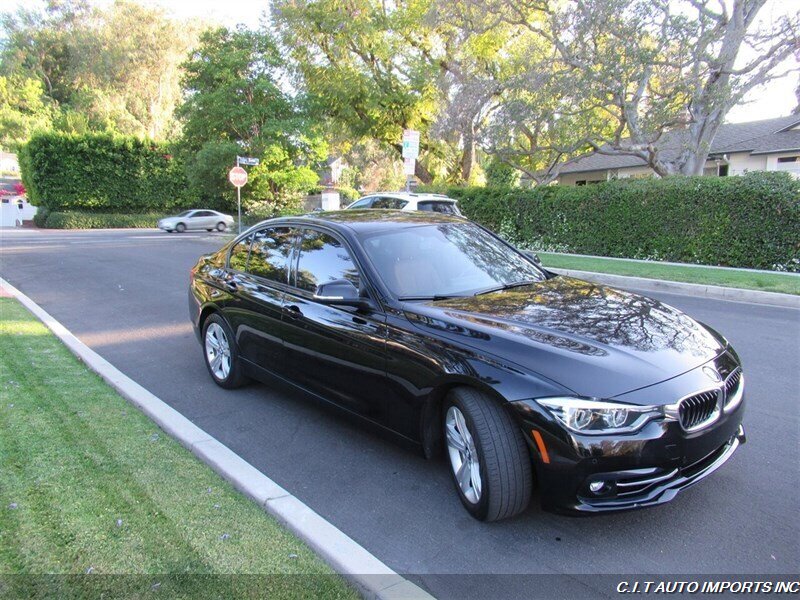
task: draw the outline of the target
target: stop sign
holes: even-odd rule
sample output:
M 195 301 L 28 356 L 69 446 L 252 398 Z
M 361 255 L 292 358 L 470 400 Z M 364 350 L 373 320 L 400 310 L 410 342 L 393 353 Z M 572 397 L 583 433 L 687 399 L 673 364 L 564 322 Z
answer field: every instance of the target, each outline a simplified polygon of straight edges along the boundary
M 242 167 L 236 166 L 231 169 L 229 173 L 229 179 L 231 183 L 235 186 L 240 188 L 246 184 L 248 180 L 248 176 L 246 171 Z

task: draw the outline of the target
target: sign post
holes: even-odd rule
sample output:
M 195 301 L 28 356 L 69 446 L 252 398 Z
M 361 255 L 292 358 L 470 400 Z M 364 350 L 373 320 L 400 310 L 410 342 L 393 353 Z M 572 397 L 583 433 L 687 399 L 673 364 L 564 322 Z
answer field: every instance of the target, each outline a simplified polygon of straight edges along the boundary
M 242 228 L 241 217 L 241 187 L 247 183 L 248 177 L 247 173 L 243 168 L 238 165 L 238 156 L 237 159 L 237 166 L 232 168 L 229 173 L 228 177 L 230 181 L 237 189 L 238 224 L 239 233 L 241 233 Z
M 248 179 L 247 173 L 240 165 L 258 166 L 260 159 L 252 157 L 242 157 L 237 155 L 236 160 L 236 166 L 229 171 L 229 180 L 237 189 L 238 230 L 240 234 L 242 229 L 241 216 L 241 187 L 247 183 Z
M 410 193 L 410 185 L 415 173 L 416 160 L 419 154 L 419 149 L 420 131 L 407 129 L 403 131 L 402 150 L 402 155 L 404 159 L 404 172 L 406 175 L 406 191 Z

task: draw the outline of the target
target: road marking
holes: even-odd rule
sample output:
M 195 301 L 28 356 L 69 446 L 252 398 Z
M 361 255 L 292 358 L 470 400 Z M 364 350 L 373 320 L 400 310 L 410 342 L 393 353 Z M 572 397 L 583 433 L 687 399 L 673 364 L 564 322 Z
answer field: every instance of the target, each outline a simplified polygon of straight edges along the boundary
M 335 570 L 344 576 L 367 597 L 387 600 L 399 598 L 429 600 L 432 596 L 397 573 L 348 536 L 301 501 L 169 405 L 124 374 L 80 340 L 31 299 L 1 277 L 0 288 L 14 297 L 53 332 L 72 353 L 99 375 L 120 394 L 240 491 L 253 500 L 306 543 Z

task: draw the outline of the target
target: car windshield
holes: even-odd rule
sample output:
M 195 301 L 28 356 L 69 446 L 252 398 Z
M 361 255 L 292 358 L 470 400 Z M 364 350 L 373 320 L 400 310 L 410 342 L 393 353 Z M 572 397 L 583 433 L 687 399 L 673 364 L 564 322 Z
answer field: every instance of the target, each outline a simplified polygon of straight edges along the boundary
M 439 223 L 368 234 L 362 237 L 362 245 L 387 287 L 400 298 L 408 300 L 471 295 L 545 280 L 545 274 L 522 255 L 479 227 L 471 223 Z
M 186 210 L 188 211 L 183 211 L 183 212 L 177 215 L 177 217 L 185 217 L 190 215 L 193 211 L 191 210 Z

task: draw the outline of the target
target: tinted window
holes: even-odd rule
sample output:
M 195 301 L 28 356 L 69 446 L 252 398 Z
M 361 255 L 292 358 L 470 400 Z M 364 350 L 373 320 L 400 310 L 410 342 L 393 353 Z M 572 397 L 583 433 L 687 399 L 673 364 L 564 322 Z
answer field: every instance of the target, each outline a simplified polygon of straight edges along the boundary
M 214 214 L 209 211 L 198 211 L 191 216 L 193 217 L 208 217 L 213 215 Z
M 455 203 L 451 202 L 432 201 L 418 202 L 418 210 L 423 211 L 435 212 L 445 214 L 460 215 Z
M 241 271 L 246 270 L 250 244 L 252 237 L 252 235 L 245 238 L 239 242 L 232 248 L 229 260 L 229 268 Z
M 292 248 L 294 233 L 287 227 L 282 228 L 270 228 L 261 230 L 254 233 L 247 270 L 251 274 L 271 280 L 283 283 L 288 283 L 288 261 Z
M 380 209 L 402 209 L 407 203 L 407 201 L 396 198 L 385 197 L 381 197 L 373 202 L 371 208 Z
M 348 207 L 349 209 L 366 208 L 370 208 L 374 199 L 375 198 L 364 198 L 366 199 L 359 200 L 354 203 Z
M 388 287 L 399 297 L 430 297 L 440 295 L 468 295 L 502 286 L 542 281 L 545 275 L 523 256 L 474 224 L 465 222 L 407 227 L 397 230 L 371 234 L 363 238 L 363 247 Z
M 297 287 L 312 292 L 316 291 L 317 285 L 339 279 L 346 279 L 352 282 L 355 286 L 359 288 L 359 278 L 357 269 L 346 247 L 336 239 L 326 234 L 311 230 L 305 230 L 303 235 L 297 269 L 296 282 Z

